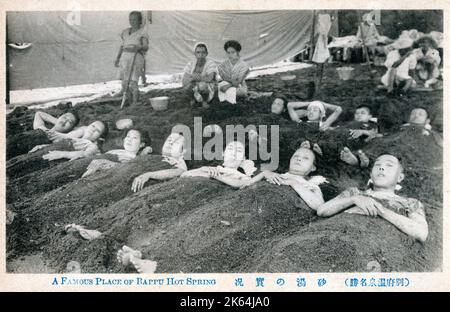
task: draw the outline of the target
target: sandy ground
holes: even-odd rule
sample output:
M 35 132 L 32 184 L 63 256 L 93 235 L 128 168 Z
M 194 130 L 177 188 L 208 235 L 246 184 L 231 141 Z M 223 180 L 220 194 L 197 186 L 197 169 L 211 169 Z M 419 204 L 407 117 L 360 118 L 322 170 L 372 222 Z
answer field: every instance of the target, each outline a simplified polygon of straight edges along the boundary
M 442 148 L 431 138 L 416 130 L 398 131 L 399 126 L 405 122 L 411 109 L 419 105 L 429 110 L 434 132 L 442 135 L 442 91 L 425 92 L 388 96 L 386 92 L 375 88 L 382 73 L 382 67 L 370 75 L 366 66 L 355 65 L 355 78 L 349 81 L 339 80 L 334 65 L 327 65 L 323 81 L 321 100 L 343 106 L 344 112 L 338 122 L 340 128 L 336 132 L 319 133 L 311 127 L 294 123 L 282 117 L 270 114 L 271 97 L 256 96 L 234 106 L 214 102 L 210 109 L 191 108 L 181 89 L 153 90 L 143 96 L 140 106 L 119 110 L 119 101 L 94 105 L 80 104 L 75 106 L 84 125 L 98 118 L 111 124 L 110 137 L 101 148 L 108 150 L 120 145 L 120 132 L 112 127 L 116 119 L 128 117 L 151 134 L 153 150 L 158 152 L 174 124 L 193 126 L 193 116 L 201 116 L 204 124 L 280 125 L 280 173 L 287 170 L 289 158 L 304 139 L 319 143 L 325 154 L 318 161 L 318 174 L 326 176 L 331 184 L 324 189 L 324 195 L 328 200 L 349 186 L 364 187 L 368 173 L 336 161 L 340 148 L 349 143 L 345 134 L 345 124 L 352 119 L 352 111 L 362 103 L 371 105 L 384 137 L 377 139 L 362 147 L 372 159 L 383 151 L 393 151 L 403 159 L 406 177 L 400 194 L 418 199 L 425 203 L 430 232 L 427 242 L 423 244 L 414 241 L 383 220 L 344 214 L 327 219 L 317 218 L 291 188 L 272 186 L 263 181 L 248 189 L 235 190 L 218 182 L 204 179 L 178 179 L 150 185 L 135 195 L 129 189 L 130 180 L 143 170 L 159 169 L 157 155 L 87 179 L 79 178 L 90 160 L 80 160 L 69 163 L 42 164 L 33 169 L 33 159 L 25 157 L 23 169 L 16 166 L 7 173 L 7 207 L 17 214 L 12 224 L 7 226 L 7 250 L 8 272 L 64 272 L 69 261 L 79 261 L 82 272 L 132 272 L 130 268 L 124 268 L 116 261 L 115 252 L 124 244 L 142 250 L 144 256 L 158 262 L 158 272 L 308 272 L 373 271 L 373 260 L 380 265 L 375 268 L 382 271 L 433 271 L 441 268 L 442 256 Z M 251 91 L 283 93 L 291 100 L 305 100 L 308 96 L 308 83 L 313 79 L 314 68 L 258 77 L 247 81 Z M 32 128 L 33 111 L 18 107 L 7 119 L 7 138 Z M 64 224 L 75 223 L 104 232 L 101 239 L 87 241 L 76 235 L 64 232 Z M 161 112 L 152 111 L 147 98 L 162 95 L 170 96 L 169 110 Z M 279 77 L 286 74 L 297 74 L 297 85 L 286 87 Z M 212 163 L 206 161 L 187 161 L 189 169 Z M 50 113 L 61 114 L 67 104 L 47 109 Z

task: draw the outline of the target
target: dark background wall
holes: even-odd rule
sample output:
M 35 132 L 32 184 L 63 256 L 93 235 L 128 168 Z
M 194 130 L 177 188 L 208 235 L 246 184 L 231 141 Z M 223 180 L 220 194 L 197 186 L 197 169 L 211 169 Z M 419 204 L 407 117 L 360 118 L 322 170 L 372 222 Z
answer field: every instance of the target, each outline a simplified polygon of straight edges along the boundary
M 381 20 L 380 18 L 381 25 L 377 25 L 377 28 L 380 34 L 387 36 L 393 39 L 397 38 L 400 34 L 402 30 L 415 29 L 422 32 L 427 33 L 431 31 L 443 31 L 443 10 L 381 10 Z M 338 14 L 339 32 L 339 36 L 355 35 L 357 31 L 358 17 L 358 11 L 360 16 L 370 11 L 346 10 L 339 10 Z

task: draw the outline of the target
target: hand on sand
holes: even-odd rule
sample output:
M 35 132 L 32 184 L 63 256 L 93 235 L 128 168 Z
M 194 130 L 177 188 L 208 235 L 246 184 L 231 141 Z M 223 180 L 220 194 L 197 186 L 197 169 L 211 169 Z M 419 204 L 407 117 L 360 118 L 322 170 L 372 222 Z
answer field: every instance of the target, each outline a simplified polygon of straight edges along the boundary
M 352 196 L 353 203 L 363 211 L 365 215 L 372 216 L 376 216 L 380 214 L 383 210 L 383 206 L 380 203 L 373 199 L 369 197 L 358 195 L 353 197 Z
M 13 223 L 11 222 L 13 222 L 16 215 L 17 214 L 7 209 L 6 212 L 6 225 L 9 225 Z
M 358 165 L 358 158 L 352 153 L 348 147 L 344 147 L 340 154 L 340 159 L 344 162 L 350 165 Z
M 273 184 L 280 185 L 284 185 L 285 183 L 285 179 L 280 176 L 282 175 L 269 171 L 265 171 L 264 174 L 265 179 L 270 183 Z
M 218 168 L 214 167 L 205 167 L 204 169 L 207 174 L 208 174 L 210 178 L 214 178 L 218 177 L 220 173 Z
M 42 156 L 42 158 L 47 160 L 50 161 L 59 159 L 63 158 L 64 153 L 60 151 L 50 151 L 49 153 Z
M 51 145 L 49 144 L 41 144 L 43 145 L 38 145 L 32 148 L 28 153 L 33 153 L 41 149 L 46 148 L 44 147 Z
M 350 136 L 352 139 L 356 139 L 365 134 L 365 131 L 364 130 L 360 130 L 352 129 L 354 130 L 350 130 Z
M 133 180 L 132 186 L 131 188 L 133 192 L 137 192 L 143 189 L 144 186 L 146 182 L 150 179 L 151 175 L 151 173 L 145 173 L 137 177 Z
M 54 130 L 48 130 L 47 132 L 47 136 L 51 141 L 56 142 L 60 141 L 66 138 L 66 135 L 62 133 L 58 132 Z

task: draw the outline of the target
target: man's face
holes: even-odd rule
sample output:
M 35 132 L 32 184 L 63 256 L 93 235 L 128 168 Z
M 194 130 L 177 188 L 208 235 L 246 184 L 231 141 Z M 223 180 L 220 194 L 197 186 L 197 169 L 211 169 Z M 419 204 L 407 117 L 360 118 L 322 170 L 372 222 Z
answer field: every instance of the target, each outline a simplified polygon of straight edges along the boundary
M 76 117 L 71 113 L 65 113 L 58 118 L 54 128 L 56 131 L 64 133 L 68 132 L 74 128 L 76 120 Z
M 426 111 L 424 109 L 420 108 L 417 108 L 412 110 L 410 115 L 409 122 L 409 123 L 417 125 L 425 125 L 428 121 L 428 115 Z
M 355 113 L 354 117 L 355 121 L 366 123 L 369 122 L 370 118 L 372 118 L 372 116 L 367 108 L 366 108 L 363 107 L 356 110 Z

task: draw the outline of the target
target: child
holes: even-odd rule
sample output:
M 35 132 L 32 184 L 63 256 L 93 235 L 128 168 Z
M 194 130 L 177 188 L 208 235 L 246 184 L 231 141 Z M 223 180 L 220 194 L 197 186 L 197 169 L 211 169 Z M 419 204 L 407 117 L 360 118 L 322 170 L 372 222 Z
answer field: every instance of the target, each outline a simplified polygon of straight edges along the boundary
M 308 122 L 318 123 L 320 131 L 324 131 L 332 128 L 331 125 L 337 120 L 343 109 L 339 106 L 319 101 L 314 101 L 312 102 L 291 102 L 287 105 L 289 114 L 292 120 L 299 123 L 303 121 L 300 119 L 307 116 Z M 323 120 L 326 115 L 326 108 L 334 112 L 324 121 Z M 301 108 L 307 107 L 307 110 L 301 109 Z
M 394 225 L 401 231 L 421 242 L 425 242 L 428 235 L 428 226 L 425 213 L 424 208 L 421 202 L 412 198 L 407 198 L 394 194 L 400 188 L 400 184 L 404 178 L 403 169 L 399 159 L 393 155 L 387 154 L 383 154 L 377 158 L 372 169 L 369 182 L 370 188 L 365 191 L 361 191 L 356 188 L 351 188 L 345 191 L 335 198 L 323 204 L 318 208 L 317 213 L 319 216 L 328 217 L 343 211 L 371 216 L 379 216 Z
M 185 138 L 180 134 L 176 133 L 171 133 L 163 145 L 162 152 L 163 157 L 162 162 L 168 163 L 173 168 L 156 171 L 152 171 L 144 173 L 140 175 L 133 180 L 131 188 L 133 192 L 137 192 L 143 189 L 146 182 L 151 179 L 156 180 L 168 180 L 180 176 L 188 169 L 184 160 L 185 151 L 184 146 L 185 142 Z
M 127 84 L 129 85 L 129 89 L 131 92 L 133 106 L 137 103 L 139 96 L 138 81 L 144 70 L 144 53 L 148 50 L 149 40 L 145 27 L 142 27 L 143 18 L 141 12 L 134 11 L 129 14 L 129 22 L 131 27 L 124 30 L 121 35 L 122 42 L 115 62 L 115 66 L 120 68 L 120 78 L 122 81 L 122 88 L 121 93 L 125 92 Z
M 149 136 L 147 131 L 137 128 L 129 128 L 125 133 L 123 140 L 123 149 L 110 150 L 104 154 L 109 155 L 114 155 L 120 163 L 130 161 L 137 157 L 138 153 L 145 147 L 151 145 L 151 140 Z M 87 176 L 101 170 L 105 170 L 114 167 L 118 163 L 107 159 L 94 159 L 88 166 L 86 171 L 82 177 Z

